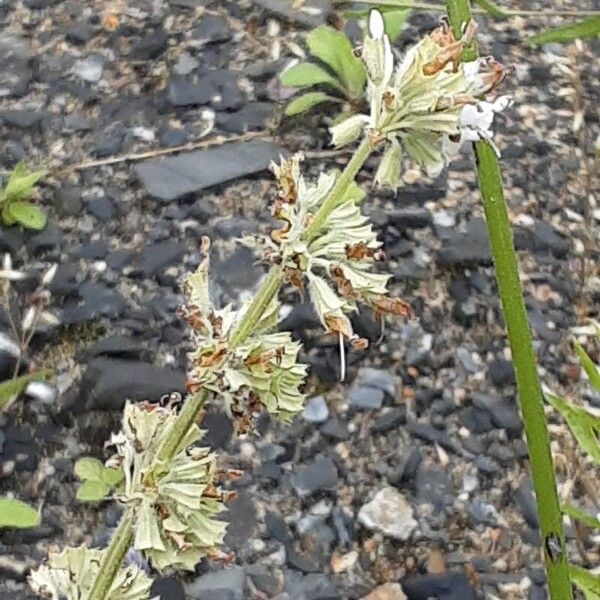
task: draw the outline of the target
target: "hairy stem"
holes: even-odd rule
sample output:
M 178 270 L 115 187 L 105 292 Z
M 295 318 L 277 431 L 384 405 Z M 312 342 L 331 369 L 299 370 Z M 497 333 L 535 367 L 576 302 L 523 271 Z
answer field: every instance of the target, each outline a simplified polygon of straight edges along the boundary
M 478 180 L 485 213 L 492 256 L 514 365 L 516 381 L 526 436 L 531 470 L 533 479 L 549 589 L 552 600 L 570 600 L 572 595 L 561 515 L 542 394 L 518 269 L 511 228 L 503 191 L 500 169 L 494 149 L 485 141 L 474 143 Z M 464 26 L 471 18 L 469 0 L 447 0 L 449 20 L 455 35 L 459 36 Z M 474 60 L 478 54 L 474 43 L 463 51 L 462 60 Z
M 134 517 L 132 509 L 128 508 L 124 513 L 117 528 L 114 532 L 106 552 L 101 562 L 98 572 L 94 581 L 87 600 L 105 600 L 121 565 L 124 557 L 132 543 L 134 535 L 133 525 L 134 523 Z
M 132 509 L 127 509 L 109 544 L 108 549 L 95 580 L 88 600 L 105 600 L 110 587 L 133 540 L 133 516 Z M 263 280 L 257 292 L 230 339 L 230 349 L 237 347 L 247 339 L 273 299 L 278 293 L 283 282 L 282 266 L 276 265 Z M 337 180 L 305 233 L 305 238 L 310 239 L 316 235 L 333 209 L 337 206 L 373 149 L 373 143 L 365 138 L 356 151 Z M 158 472 L 170 463 L 190 427 L 195 423 L 209 395 L 208 390 L 203 390 L 187 398 L 164 443 L 158 450 L 154 463 Z
M 309 241 L 315 237 L 323 226 L 331 212 L 340 202 L 347 190 L 349 185 L 352 183 L 368 157 L 374 149 L 374 144 L 367 135 L 358 147 L 342 173 L 337 179 L 329 194 L 321 206 L 315 214 L 313 220 L 305 230 L 302 237 L 305 241 Z

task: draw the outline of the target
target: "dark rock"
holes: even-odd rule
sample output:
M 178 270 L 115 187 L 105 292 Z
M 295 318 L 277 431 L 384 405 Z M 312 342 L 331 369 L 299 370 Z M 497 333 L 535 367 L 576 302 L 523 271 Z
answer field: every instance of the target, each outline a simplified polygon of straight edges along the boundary
M 164 395 L 174 392 L 185 392 L 186 374 L 164 367 L 160 367 L 140 361 L 116 359 L 96 358 L 89 363 L 81 381 L 80 404 L 74 408 L 79 412 L 83 410 L 120 410 L 127 399 L 134 401 L 142 400 L 157 401 Z
M 512 384 L 515 382 L 512 363 L 502 358 L 496 358 L 489 363 L 488 370 L 488 375 L 490 379 L 495 385 L 502 386 Z
M 134 256 L 134 251 L 127 249 L 118 249 L 108 253 L 106 257 L 106 262 L 109 267 L 116 270 L 122 270 L 126 265 L 131 264 Z
M 101 284 L 89 282 L 80 285 L 79 292 L 81 302 L 74 300 L 66 302 L 63 306 L 62 321 L 64 325 L 80 324 L 101 317 L 117 318 L 122 315 L 127 307 L 127 303 L 123 297 L 116 291 Z
M 334 462 L 329 456 L 319 455 L 312 462 L 299 466 L 291 481 L 292 485 L 299 496 L 308 496 L 320 491 L 329 491 L 336 488 L 338 477 L 337 469 Z
M 33 234 L 27 243 L 27 248 L 30 253 L 35 256 L 39 256 L 45 253 L 56 252 L 60 249 L 62 234 L 56 225 L 50 224 L 41 232 Z
M 355 386 L 349 390 L 346 399 L 350 407 L 355 409 L 368 410 L 379 409 L 382 405 L 384 397 L 384 392 L 380 389 L 369 387 L 357 387 Z
M 146 345 L 131 338 L 120 335 L 115 335 L 101 339 L 94 344 L 88 349 L 89 356 L 103 356 L 123 358 L 134 358 L 138 359 L 143 357 L 147 357 L 150 353 Z
M 486 456 L 481 455 L 474 458 L 473 465 L 482 473 L 486 475 L 494 475 L 500 472 L 501 469 L 499 464 L 493 458 Z
M 153 60 L 161 56 L 166 49 L 167 45 L 168 37 L 165 31 L 160 29 L 145 36 L 134 44 L 131 50 L 130 57 L 137 61 L 146 61 Z
M 312 573 L 304 575 L 294 571 L 287 571 L 285 578 L 285 587 L 286 597 L 290 600 L 337 600 L 343 597 L 341 592 L 333 581 L 328 576 L 321 573 Z
M 185 246 L 174 240 L 170 240 L 146 246 L 142 251 L 139 263 L 139 270 L 146 276 L 157 275 L 161 275 L 166 268 L 175 263 L 182 257 L 185 252 Z
M 538 529 L 539 525 L 533 487 L 529 479 L 524 479 L 514 491 L 513 494 L 513 498 L 527 523 L 531 527 L 536 530 Z
M 236 566 L 208 573 L 185 585 L 186 596 L 198 600 L 244 600 L 245 574 L 244 568 Z
M 24 471 L 31 472 L 36 470 L 39 460 L 39 452 L 41 448 L 38 448 L 37 438 L 33 436 L 29 430 L 21 427 L 9 425 L 3 428 L 4 442 L 0 449 L 0 464 L 10 461 L 14 461 L 14 470 L 18 472 Z
M 385 370 L 368 367 L 364 367 L 359 370 L 357 377 L 357 383 L 361 385 L 361 386 L 374 388 L 381 390 L 391 397 L 394 397 L 396 389 L 396 380 L 393 374 Z
M 233 434 L 233 424 L 230 418 L 224 413 L 213 410 L 209 410 L 205 415 L 202 421 L 202 429 L 206 431 L 202 442 L 215 450 L 227 448 Z
M 18 227 L 4 227 L 3 225 L 0 229 L 0 251 L 16 254 L 20 248 L 24 245 L 24 239 L 23 230 Z
M 394 209 L 388 213 L 388 219 L 390 223 L 398 228 L 402 231 L 406 229 L 422 228 L 427 227 L 432 224 L 432 216 L 429 210 L 422 208 L 403 208 L 399 209 Z
M 371 425 L 371 432 L 378 433 L 385 432 L 396 428 L 400 425 L 406 423 L 406 409 L 403 405 L 399 407 L 395 407 L 385 410 L 374 419 Z
M 57 210 L 61 216 L 77 216 L 80 214 L 82 205 L 81 194 L 80 190 L 75 187 L 66 185 L 60 188 L 55 195 L 55 205 Z
M 174 127 L 170 125 L 164 125 L 160 127 L 158 134 L 161 147 L 176 147 L 185 144 L 187 140 L 187 134 L 184 128 L 180 127 Z
M 437 600 L 477 600 L 477 595 L 465 573 L 461 572 L 450 572 L 442 574 L 431 574 L 411 576 L 400 581 L 408 600 L 428 600 L 433 597 Z
M 22 129 L 30 128 L 40 123 L 44 115 L 40 112 L 32 110 L 9 110 L 9 111 L 0 111 L 0 122 Z
M 53 278 L 48 287 L 52 294 L 63 296 L 68 296 L 76 293 L 79 288 L 79 283 L 78 278 L 80 270 L 77 266 L 69 264 L 59 265 Z
M 150 596 L 153 598 L 158 597 L 159 600 L 186 600 L 184 585 L 175 577 L 162 577 L 160 578 L 154 579 L 150 591 Z
M 252 582 L 257 589 L 266 594 L 266 597 L 273 598 L 281 593 L 283 585 L 283 579 L 280 572 L 275 570 L 271 570 L 259 564 L 254 564 L 247 567 L 247 573 Z
M 225 538 L 225 544 L 235 552 L 237 553 L 252 540 L 255 535 L 257 527 L 257 521 L 256 508 L 251 495 L 243 489 L 238 491 L 237 497 L 232 501 L 227 504 L 227 512 L 223 514 L 225 519 L 229 524 Z
M 475 521 L 477 523 L 496 526 L 498 522 L 498 514 L 493 506 L 477 500 L 471 503 L 469 507 L 469 512 L 471 516 Z
M 444 508 L 453 504 L 455 494 L 452 482 L 448 473 L 445 470 L 429 468 L 423 465 L 417 470 L 415 482 L 417 501 L 421 503 L 431 504 L 439 510 Z
M 114 213 L 114 206 L 110 200 L 105 196 L 100 196 L 95 198 L 94 198 L 87 203 L 87 211 L 101 222 L 106 222 L 110 220 Z
M 193 39 L 203 44 L 227 41 L 231 36 L 226 18 L 216 15 L 204 14 L 199 25 L 192 30 L 191 35 Z
M 321 428 L 321 433 L 325 436 L 333 439 L 340 440 L 344 440 L 348 439 L 349 435 L 348 424 L 347 422 L 337 417 L 329 419 Z
M 23 37 L 16 35 L 6 30 L 0 34 L 0 97 L 13 96 L 23 96 L 27 91 L 32 75 L 30 63 L 31 53 L 28 41 Z
M 444 448 L 453 452 L 457 452 L 457 448 L 456 445 L 446 432 L 441 430 L 435 429 L 426 423 L 416 422 L 409 422 L 408 427 L 409 431 L 418 438 L 434 443 L 438 443 Z
M 82 258 L 98 260 L 104 258 L 108 252 L 109 244 L 107 240 L 103 239 L 100 239 L 80 247 L 74 255 L 78 258 Z
M 475 407 L 468 407 L 460 412 L 459 417 L 460 422 L 472 433 L 479 434 L 488 432 L 495 428 L 491 416 L 489 412 Z
M 218 89 L 214 83 L 209 79 L 191 81 L 181 76 L 173 76 L 169 82 L 167 90 L 169 101 L 173 106 L 180 107 L 203 105 L 209 104 L 214 97 L 218 94 Z
M 266 102 L 254 102 L 248 104 L 238 111 L 232 114 L 226 114 L 220 113 L 217 122 L 222 125 L 224 130 L 233 133 L 242 134 L 249 131 L 265 129 L 269 120 L 272 116 L 274 111 L 274 104 Z
M 480 409 L 488 411 L 494 424 L 499 428 L 504 428 L 511 432 L 518 433 L 522 430 L 522 423 L 517 408 L 508 401 L 498 396 L 474 392 L 471 397 L 474 405 Z
M 536 220 L 533 231 L 534 239 L 534 245 L 533 250 L 539 252 L 545 252 L 549 251 L 559 258 L 563 258 L 571 247 L 569 241 L 555 231 L 551 225 L 544 221 Z
M 65 36 L 68 41 L 72 43 L 84 45 L 91 40 L 95 33 L 95 27 L 86 22 L 79 22 L 70 27 L 65 33 Z
M 97 140 L 93 150 L 94 156 L 98 158 L 104 158 L 116 155 L 120 152 L 124 137 L 124 131 L 119 127 L 114 127 L 101 133 Z
M 265 514 L 265 523 L 267 536 L 282 543 L 287 544 L 293 540 L 287 524 L 281 516 L 271 511 L 267 510 Z
M 276 144 L 254 140 L 249 142 L 231 143 L 218 148 L 202 150 L 163 159 L 153 159 L 136 166 L 135 170 L 149 194 L 165 203 L 196 191 L 243 176 L 265 170 L 271 161 L 276 159 L 282 151 Z
M 491 259 L 486 226 L 483 219 L 477 218 L 468 222 L 464 233 L 455 229 L 449 238 L 445 239 L 438 253 L 438 262 L 443 265 L 454 266 L 462 266 L 472 264 L 491 264 Z

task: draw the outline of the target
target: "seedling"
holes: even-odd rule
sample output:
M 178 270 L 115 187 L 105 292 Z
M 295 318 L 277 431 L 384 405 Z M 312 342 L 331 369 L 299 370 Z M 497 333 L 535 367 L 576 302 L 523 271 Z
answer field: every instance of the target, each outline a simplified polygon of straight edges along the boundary
M 5 225 L 12 225 L 19 224 L 28 229 L 42 230 L 46 223 L 46 216 L 40 209 L 29 201 L 34 185 L 46 174 L 42 170 L 28 173 L 24 163 L 19 163 L 14 168 L 5 186 L 0 192 L 0 214 Z

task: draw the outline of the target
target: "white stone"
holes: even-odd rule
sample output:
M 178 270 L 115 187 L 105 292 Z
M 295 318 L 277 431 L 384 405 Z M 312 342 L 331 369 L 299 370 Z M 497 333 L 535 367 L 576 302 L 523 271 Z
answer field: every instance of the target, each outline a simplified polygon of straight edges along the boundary
M 401 493 L 392 487 L 386 487 L 379 491 L 370 502 L 362 506 L 358 515 L 359 522 L 367 528 L 374 531 L 378 531 L 389 537 L 400 540 L 407 540 L 417 526 L 417 522 L 413 517 L 413 509 Z

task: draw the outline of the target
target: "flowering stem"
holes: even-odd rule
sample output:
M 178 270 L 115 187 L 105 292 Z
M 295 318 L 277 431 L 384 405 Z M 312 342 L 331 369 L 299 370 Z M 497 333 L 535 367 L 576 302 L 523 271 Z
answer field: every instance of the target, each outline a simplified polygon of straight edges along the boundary
M 329 194 L 315 214 L 312 221 L 304 231 L 302 237 L 304 241 L 309 241 L 317 235 L 331 213 L 342 199 L 347 190 L 349 185 L 353 182 L 356 176 L 375 147 L 375 143 L 371 140 L 369 135 L 367 134 L 357 149 L 341 174 L 337 179 Z
M 536 496 L 539 525 L 544 548 L 545 565 L 551 598 L 555 600 L 570 600 L 572 595 L 561 514 L 556 485 L 542 394 L 537 372 L 537 367 L 518 270 L 511 229 L 504 197 L 500 170 L 495 151 L 488 142 L 481 141 L 475 143 L 478 180 L 483 203 L 494 266 L 514 365 L 516 381 L 527 441 L 530 464 Z M 447 0 L 449 20 L 455 35 L 460 36 L 463 25 L 471 19 L 469 0 Z M 472 44 L 463 51 L 462 60 L 474 60 L 477 56 L 477 48 Z
M 134 517 L 132 509 L 128 508 L 124 513 L 117 528 L 114 532 L 107 550 L 102 559 L 98 572 L 94 581 L 87 600 L 105 600 L 116 576 L 125 555 L 130 547 L 134 537 L 133 526 Z
M 105 600 L 112 583 L 133 540 L 133 523 L 134 517 L 132 509 L 127 509 L 124 514 L 118 527 L 112 537 L 98 573 L 93 584 L 88 600 Z M 283 281 L 282 267 L 276 264 L 263 280 L 257 292 L 230 339 L 230 350 L 242 344 L 252 332 L 273 299 L 278 293 Z M 336 181 L 329 194 L 315 215 L 314 220 L 305 231 L 306 240 L 314 236 L 343 197 L 358 172 L 373 149 L 373 143 L 365 138 Z M 154 463 L 158 472 L 170 463 L 189 429 L 197 419 L 201 410 L 209 395 L 208 390 L 204 389 L 187 398 L 164 443 L 158 450 Z

